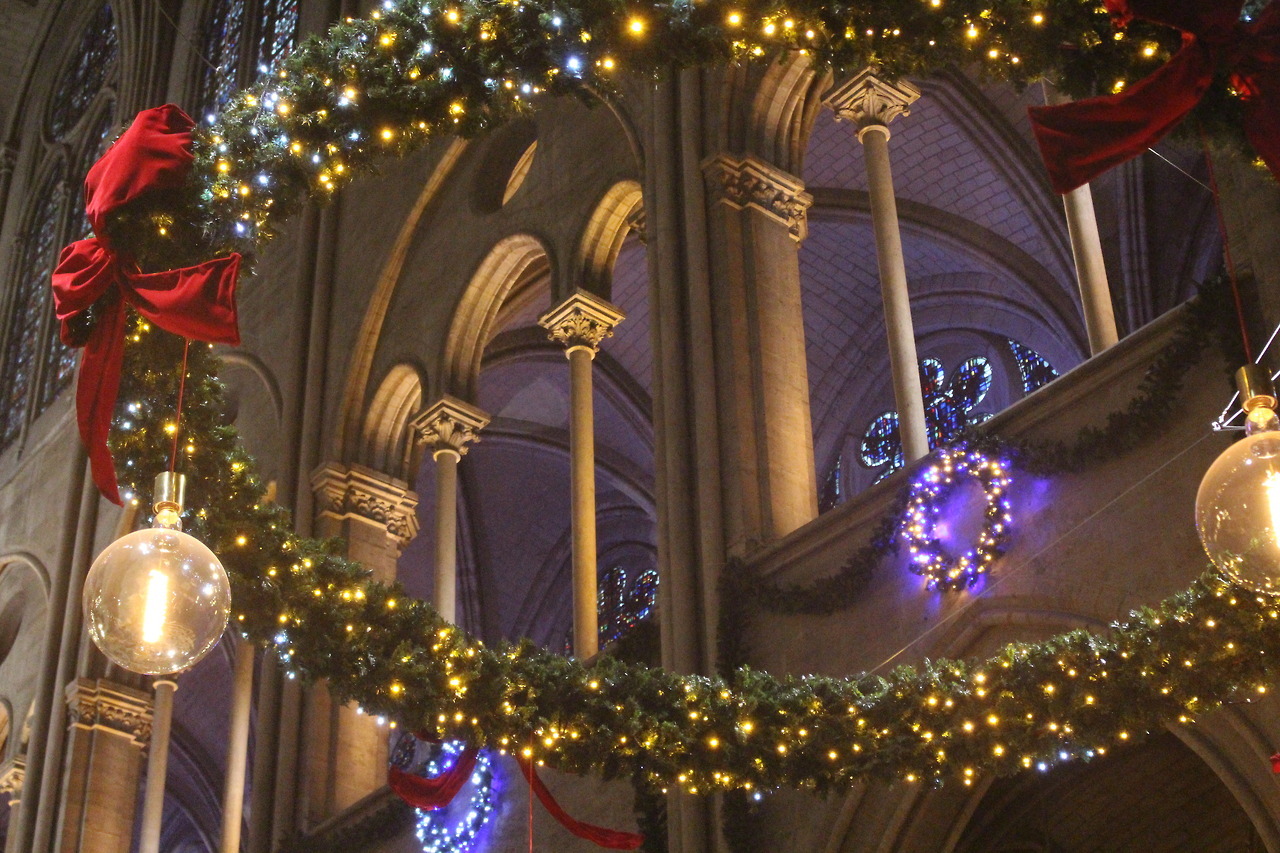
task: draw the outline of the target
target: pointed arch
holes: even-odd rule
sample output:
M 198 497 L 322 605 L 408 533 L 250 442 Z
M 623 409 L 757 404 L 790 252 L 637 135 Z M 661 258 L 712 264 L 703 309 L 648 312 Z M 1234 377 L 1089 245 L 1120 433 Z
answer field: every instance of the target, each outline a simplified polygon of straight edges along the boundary
M 401 363 L 393 366 L 384 378 L 372 400 L 361 433 L 359 450 L 356 461 L 376 471 L 383 472 L 413 485 L 417 466 L 413 464 L 414 442 L 409 420 L 421 409 L 423 398 L 423 383 L 418 371 L 411 365 Z
M 471 278 L 454 313 L 445 345 L 440 373 L 441 394 L 451 394 L 465 400 L 474 399 L 485 345 L 498 330 L 497 319 L 504 302 L 515 289 L 550 274 L 550 256 L 546 247 L 538 238 L 526 233 L 510 235 L 497 243 L 481 263 Z
M 606 191 L 592 214 L 582 235 L 578 251 L 578 286 L 606 298 L 610 297 L 613 268 L 625 238 L 635 226 L 637 216 L 643 213 L 642 189 L 637 181 L 627 180 L 615 184 Z

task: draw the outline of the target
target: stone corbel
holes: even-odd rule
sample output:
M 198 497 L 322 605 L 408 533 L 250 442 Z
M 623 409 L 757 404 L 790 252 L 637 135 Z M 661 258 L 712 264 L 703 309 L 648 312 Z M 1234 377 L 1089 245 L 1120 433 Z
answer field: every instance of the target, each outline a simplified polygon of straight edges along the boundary
M 416 513 L 418 498 L 405 482 L 360 465 L 345 466 L 337 463 L 325 463 L 313 473 L 311 481 L 320 514 L 342 521 L 354 518 L 382 526 L 398 548 L 403 549 L 416 535 L 418 528 Z
M 800 243 L 807 234 L 807 211 L 813 200 L 800 179 L 749 155 L 743 158 L 722 154 L 705 160 L 703 167 L 713 199 L 736 210 L 755 209 L 786 226 L 793 239 Z
M 77 727 L 108 731 L 128 737 L 138 747 L 145 747 L 150 739 L 152 723 L 152 701 L 146 693 L 102 679 L 82 679 L 67 685 L 66 694 L 70 724 Z

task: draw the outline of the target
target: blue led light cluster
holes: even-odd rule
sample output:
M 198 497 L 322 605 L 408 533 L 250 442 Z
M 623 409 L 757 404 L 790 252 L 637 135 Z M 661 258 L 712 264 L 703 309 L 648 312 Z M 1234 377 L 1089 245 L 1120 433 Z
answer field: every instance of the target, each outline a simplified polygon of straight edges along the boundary
M 458 799 L 445 808 L 434 810 L 418 810 L 417 836 L 425 853 L 466 853 L 473 850 L 479 833 L 489 820 L 496 806 L 493 771 L 489 752 L 480 751 L 469 782 L 471 793 L 465 805 Z M 391 763 L 403 770 L 432 778 L 447 772 L 452 768 L 466 747 L 461 741 L 446 741 L 440 744 L 421 744 L 412 734 L 405 733 L 392 752 Z M 431 748 L 431 755 L 425 762 L 417 761 L 418 750 L 423 747 Z
M 1012 480 L 1007 463 L 959 445 L 936 451 L 935 461 L 922 471 L 912 486 L 900 530 L 909 550 L 911 571 L 925 577 L 929 589 L 963 589 L 972 584 L 1008 546 L 1011 518 L 1008 490 Z M 975 542 L 957 556 L 943 543 L 944 511 L 949 500 L 969 477 L 981 485 L 985 503 L 982 526 Z

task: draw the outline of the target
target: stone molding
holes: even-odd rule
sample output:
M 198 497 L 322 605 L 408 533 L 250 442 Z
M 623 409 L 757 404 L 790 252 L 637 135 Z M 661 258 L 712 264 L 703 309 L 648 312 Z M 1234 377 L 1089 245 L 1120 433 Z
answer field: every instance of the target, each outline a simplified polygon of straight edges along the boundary
M 147 746 L 151 734 L 153 702 L 146 693 L 103 679 L 91 679 L 81 678 L 67 685 L 66 694 L 70 725 L 91 729 L 103 729 L 128 736 L 139 747 Z
M 807 212 L 813 200 L 799 178 L 749 155 L 743 158 L 722 154 L 704 161 L 703 168 L 715 200 L 737 210 L 752 208 L 785 225 L 794 240 L 801 242 L 807 234 Z
M 10 803 L 20 799 L 25 777 L 25 756 L 18 755 L 0 764 L 0 793 L 10 795 Z
M 570 297 L 539 319 L 538 324 L 547 329 L 549 339 L 564 346 L 569 350 L 577 348 L 587 348 L 594 354 L 603 340 L 613 335 L 614 328 L 626 318 L 618 307 L 584 290 L 576 290 Z
M 630 230 L 634 232 L 642 243 L 648 243 L 647 220 L 645 209 L 643 205 L 638 205 L 625 219 L 625 223 Z
M 823 98 L 823 104 L 831 108 L 838 121 L 853 121 L 859 129 L 859 137 L 870 127 L 884 128 L 887 135 L 887 125 L 898 117 L 907 117 L 910 113 L 909 107 L 921 96 L 921 91 L 904 79 L 890 82 L 878 77 L 871 68 L 866 68 L 843 83 L 830 89 Z
M 453 451 L 460 457 L 468 452 L 470 444 L 480 441 L 479 433 L 490 421 L 490 415 L 479 408 L 452 396 L 446 395 L 414 418 L 410 425 L 416 434 L 418 442 L 424 444 L 432 450 L 433 455 L 445 451 Z
M 16 169 L 19 149 L 15 145 L 7 144 L 0 145 L 0 181 L 12 175 Z
M 319 512 L 342 521 L 353 517 L 382 526 L 390 538 L 402 549 L 411 541 L 418 531 L 416 512 L 418 497 L 405 482 L 360 465 L 345 466 L 338 463 L 326 463 L 313 472 L 311 482 Z

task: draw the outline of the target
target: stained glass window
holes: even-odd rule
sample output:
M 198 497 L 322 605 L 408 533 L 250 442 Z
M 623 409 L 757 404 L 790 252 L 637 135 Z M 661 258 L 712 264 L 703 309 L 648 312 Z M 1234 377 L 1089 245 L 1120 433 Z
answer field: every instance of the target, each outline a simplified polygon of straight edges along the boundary
M 1021 377 L 1024 393 L 1029 394 L 1056 378 L 1060 375 L 1045 358 L 1030 348 L 1010 338 L 1007 342 L 1018 366 Z
M 239 86 L 238 70 L 244 34 L 246 14 L 245 0 L 215 0 L 203 32 L 204 59 L 200 87 L 200 103 L 202 112 L 209 116 L 225 106 Z
M 654 569 L 647 569 L 631 580 L 624 568 L 614 567 L 606 572 L 599 581 L 598 604 L 600 641 L 604 644 L 618 640 L 651 614 L 655 605 L 658 582 L 658 572 Z
M 951 442 L 967 427 L 981 423 L 990 418 L 991 414 L 974 411 L 988 394 L 995 374 L 989 360 L 980 355 L 965 360 L 948 379 L 941 362 L 930 357 L 920 362 L 920 378 L 924 399 L 927 436 L 931 448 Z M 884 412 L 873 419 L 864 432 L 860 447 L 860 462 L 867 468 L 883 468 L 874 482 L 879 482 L 904 465 L 904 457 L 899 430 L 899 419 L 896 412 Z
M 41 326 L 50 310 L 49 295 L 49 280 L 55 256 L 62 197 L 59 169 L 49 173 L 34 195 L 35 205 L 23 231 L 18 254 L 19 261 L 15 278 L 14 301 L 10 316 L 3 366 L 0 370 L 0 398 L 4 404 L 0 445 L 8 446 L 20 433 L 28 410 L 28 397 L 35 375 Z
M 83 32 L 77 49 L 54 89 L 49 114 L 49 131 L 54 138 L 62 139 L 81 118 L 105 83 L 114 67 L 118 54 L 118 40 L 113 20 L 113 13 L 110 4 L 104 4 Z
M 819 512 L 825 512 L 843 501 L 843 488 L 842 477 L 843 457 L 840 457 L 826 479 L 819 495 Z
M 263 0 L 260 24 L 257 66 L 259 73 L 266 74 L 278 65 L 292 50 L 295 44 L 298 24 L 298 0 Z

